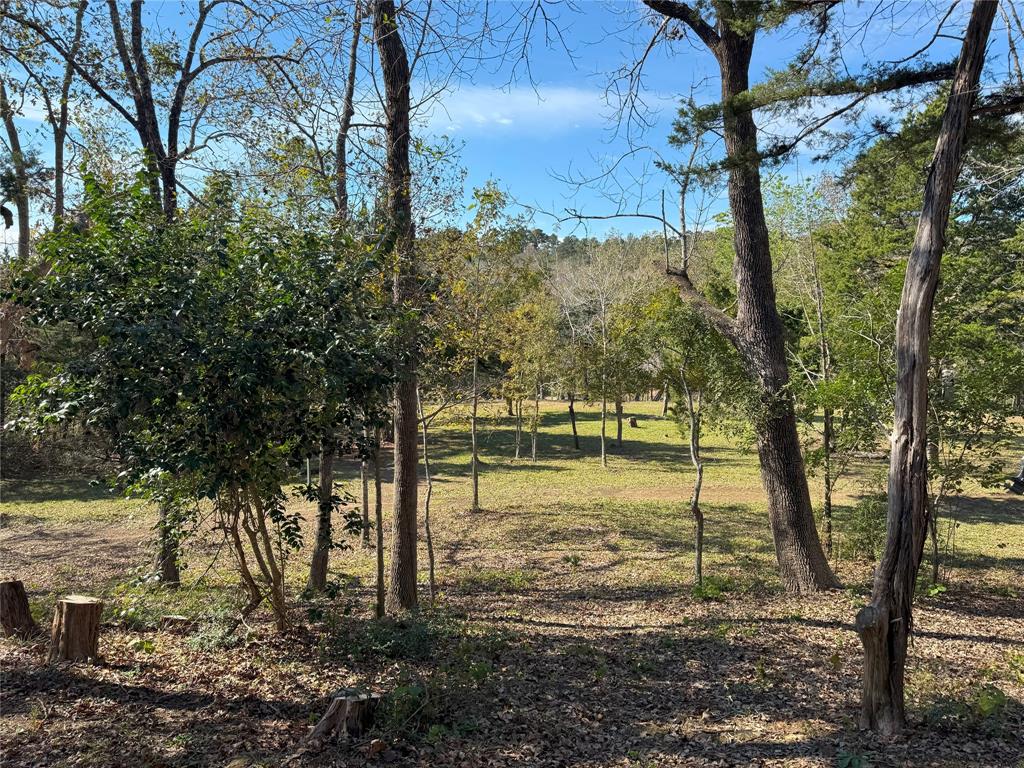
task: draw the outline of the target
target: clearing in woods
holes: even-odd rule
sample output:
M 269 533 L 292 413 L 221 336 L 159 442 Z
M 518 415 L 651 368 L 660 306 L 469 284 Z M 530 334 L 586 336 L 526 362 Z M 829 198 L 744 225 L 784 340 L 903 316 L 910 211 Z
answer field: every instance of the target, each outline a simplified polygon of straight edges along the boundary
M 279 638 L 265 614 L 231 632 L 239 599 L 227 554 L 208 530 L 189 542 L 183 588 L 170 593 L 138 579 L 150 567 L 153 512 L 139 502 L 120 500 L 84 479 L 13 481 L 3 485 L 3 575 L 24 580 L 38 620 L 47 627 L 57 596 L 80 591 L 106 600 L 99 666 L 45 666 L 43 642 L 2 641 L 4 766 L 234 766 L 394 764 L 444 766 L 1024 766 L 1024 501 L 1008 494 L 974 489 L 946 510 L 941 526 L 944 587 L 921 590 L 908 670 L 908 694 L 913 726 L 907 738 L 885 748 L 856 730 L 861 646 L 850 625 L 867 594 L 871 565 L 865 555 L 883 536 L 878 521 L 859 518 L 853 504 L 885 467 L 866 461 L 839 487 L 834 564 L 847 589 L 807 600 L 780 594 L 755 455 L 739 441 L 707 439 L 705 587 L 692 590 L 692 532 L 686 505 L 693 473 L 679 431 L 655 403 L 627 403 L 626 414 L 639 418 L 602 470 L 598 456 L 599 417 L 595 408 L 579 407 L 582 456 L 573 449 L 564 403 L 543 403 L 538 462 L 512 459 L 513 422 L 493 403 L 481 427 L 483 512 L 469 514 L 468 435 L 465 421 L 453 418 L 433 429 L 434 498 L 431 511 L 439 584 L 438 606 L 407 622 L 372 622 L 373 554 L 351 538 L 351 549 L 332 552 L 333 598 L 295 601 L 296 630 Z M 386 694 L 376 732 L 346 746 L 307 756 L 296 749 L 335 689 L 366 686 Z M 293 595 L 302 591 L 309 560 L 305 553 L 292 558 L 288 577 Z M 357 496 L 358 468 L 350 461 L 340 467 L 339 480 Z M 164 614 L 184 614 L 193 625 L 159 629 Z M 421 595 L 427 604 L 425 549 L 421 530 Z

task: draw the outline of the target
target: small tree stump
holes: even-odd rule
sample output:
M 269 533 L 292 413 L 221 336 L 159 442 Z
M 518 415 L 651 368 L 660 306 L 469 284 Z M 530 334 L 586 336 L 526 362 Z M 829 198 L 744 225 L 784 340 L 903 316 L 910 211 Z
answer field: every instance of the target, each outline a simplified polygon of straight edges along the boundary
M 305 741 L 314 748 L 320 748 L 335 735 L 359 737 L 372 725 L 374 714 L 380 699 L 380 694 L 374 693 L 358 692 L 353 689 L 343 689 L 335 693 L 325 714 L 313 728 Z
M 100 620 L 103 608 L 103 602 L 95 598 L 79 595 L 70 595 L 57 601 L 53 620 L 49 661 L 94 661 L 98 659 L 98 647 Z
M 638 428 L 638 419 L 634 416 L 630 416 L 628 419 L 628 423 L 629 427 L 634 428 Z
M 31 615 L 28 599 L 23 584 L 20 580 L 9 580 L 0 582 L 0 626 L 5 637 L 16 636 L 25 639 L 39 634 L 40 629 Z

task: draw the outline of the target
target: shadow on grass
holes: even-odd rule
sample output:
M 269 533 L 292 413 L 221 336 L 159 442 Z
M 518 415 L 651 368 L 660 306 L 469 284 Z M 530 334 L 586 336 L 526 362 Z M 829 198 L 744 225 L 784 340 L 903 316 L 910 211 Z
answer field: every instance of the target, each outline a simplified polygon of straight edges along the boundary
M 4 503 L 42 503 L 71 500 L 78 501 L 93 501 L 116 500 L 122 498 L 119 494 L 111 490 L 103 481 L 94 481 L 78 477 L 63 478 L 21 479 L 4 480 L 0 487 L 0 497 Z

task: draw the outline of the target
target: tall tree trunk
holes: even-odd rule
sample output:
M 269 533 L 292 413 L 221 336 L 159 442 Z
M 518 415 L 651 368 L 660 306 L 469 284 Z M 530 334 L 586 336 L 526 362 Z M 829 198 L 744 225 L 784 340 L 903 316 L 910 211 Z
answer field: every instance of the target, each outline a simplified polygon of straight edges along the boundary
M 663 417 L 667 416 L 668 412 L 670 396 L 670 392 L 669 387 L 666 381 L 662 394 L 662 401 L 661 416 Z
M 28 177 L 26 159 L 20 144 L 19 134 L 14 119 L 14 111 L 9 99 L 4 80 L 0 77 L 0 117 L 4 124 L 10 151 L 14 185 L 12 194 L 17 216 L 18 240 L 17 253 L 19 260 L 27 262 L 30 251 L 30 218 L 28 188 Z
M 375 614 L 378 619 L 384 617 L 386 609 L 385 559 L 384 554 L 384 538 L 382 502 L 382 476 L 380 462 L 380 436 L 377 432 L 374 440 L 373 469 L 374 475 L 375 499 L 374 520 L 376 531 L 376 605 Z
M 428 422 L 425 416 L 422 403 L 418 393 L 419 414 L 421 423 L 423 456 L 426 486 L 424 509 L 424 525 L 428 560 L 429 594 L 431 606 L 435 603 L 436 593 L 435 560 L 430 518 L 430 507 L 432 495 L 432 479 L 428 446 Z
M 319 473 L 317 526 L 314 551 L 311 562 L 307 588 L 314 592 L 323 592 L 326 588 L 330 552 L 332 544 L 333 480 L 333 471 L 334 451 L 330 441 L 325 440 L 321 445 Z
M 580 446 L 577 427 L 576 413 L 574 405 L 574 393 L 570 392 L 569 397 L 568 409 L 573 437 L 574 447 L 576 450 L 580 450 Z
M 479 496 L 479 472 L 478 443 L 477 422 L 479 397 L 478 386 L 478 358 L 474 357 L 472 371 L 471 431 L 471 463 L 472 497 L 471 511 L 476 512 L 480 511 Z
M 930 326 L 952 196 L 963 158 L 965 138 L 984 60 L 986 45 L 997 6 L 993 0 L 976 0 L 973 6 L 924 191 L 922 210 L 907 268 L 896 328 L 897 375 L 888 490 L 888 517 L 886 547 L 876 573 L 871 602 L 858 613 L 856 627 L 865 649 L 862 697 L 861 726 L 892 735 L 905 729 L 904 675 L 909 634 L 912 630 L 912 602 L 928 524 L 927 459 L 927 411 Z
M 387 185 L 389 222 L 396 260 L 393 294 L 394 304 L 404 307 L 414 300 L 416 289 L 414 242 L 415 230 L 412 214 L 410 157 L 410 70 L 408 58 L 398 29 L 395 3 L 391 0 L 375 0 L 373 19 L 375 40 L 381 64 L 385 95 L 385 132 L 387 144 Z M 416 341 L 415 327 L 408 327 L 401 342 L 407 349 L 397 372 L 394 420 L 394 515 L 389 603 L 396 609 L 411 610 L 417 607 L 418 422 L 417 409 L 417 376 L 413 347 Z
M 734 222 L 735 278 L 737 286 L 737 342 L 747 368 L 759 389 L 761 411 L 754 420 L 762 479 L 768 498 L 769 514 L 782 581 L 788 591 L 800 593 L 813 592 L 838 586 L 818 537 L 802 455 L 785 354 L 783 328 L 776 306 L 772 263 L 761 186 L 756 127 L 748 99 L 749 69 L 754 37 L 725 20 L 720 26 L 720 39 L 716 51 L 721 70 L 725 146 L 729 163 L 728 196 Z

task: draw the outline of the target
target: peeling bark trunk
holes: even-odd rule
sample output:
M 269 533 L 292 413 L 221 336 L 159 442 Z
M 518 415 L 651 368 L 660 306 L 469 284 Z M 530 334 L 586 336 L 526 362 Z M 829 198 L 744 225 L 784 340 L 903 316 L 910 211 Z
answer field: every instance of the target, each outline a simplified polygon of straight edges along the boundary
M 985 56 L 985 50 L 997 5 L 990 0 L 976 0 L 973 6 L 924 191 L 923 207 L 908 263 L 896 328 L 897 385 L 889 470 L 887 543 L 877 570 L 871 602 L 859 612 L 855 624 L 865 650 L 860 725 L 890 736 L 905 729 L 904 677 L 908 640 L 912 627 L 912 600 L 929 522 L 927 484 L 927 382 L 931 318 L 952 197 L 963 158 L 965 138 Z
M 396 306 L 407 306 L 415 297 L 416 288 L 414 247 L 415 229 L 412 215 L 410 150 L 410 66 L 397 24 L 397 12 L 393 0 L 375 0 L 373 8 L 373 30 L 382 70 L 385 95 L 386 172 L 389 221 L 396 259 L 393 299 Z M 413 349 L 416 337 L 415 328 L 407 328 L 401 341 L 408 351 L 397 372 L 394 419 L 394 508 L 391 571 L 388 600 L 395 610 L 411 610 L 417 608 L 418 421 L 416 401 L 417 375 Z

